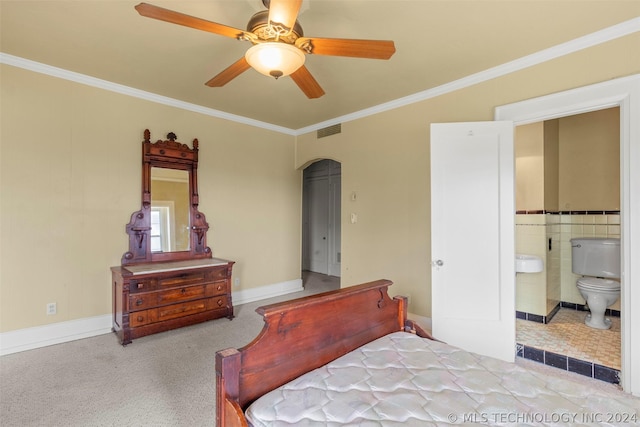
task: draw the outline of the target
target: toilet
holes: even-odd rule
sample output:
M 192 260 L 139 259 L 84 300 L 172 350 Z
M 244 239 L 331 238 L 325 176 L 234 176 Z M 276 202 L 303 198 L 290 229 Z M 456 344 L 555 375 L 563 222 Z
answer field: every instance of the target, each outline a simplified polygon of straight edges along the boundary
M 577 280 L 576 286 L 589 306 L 590 312 L 586 317 L 585 324 L 590 327 L 600 329 L 610 329 L 611 321 L 604 316 L 606 308 L 615 303 L 620 295 L 620 275 L 621 271 L 620 250 L 620 239 L 614 238 L 575 238 L 571 240 L 572 250 L 572 273 L 584 276 Z

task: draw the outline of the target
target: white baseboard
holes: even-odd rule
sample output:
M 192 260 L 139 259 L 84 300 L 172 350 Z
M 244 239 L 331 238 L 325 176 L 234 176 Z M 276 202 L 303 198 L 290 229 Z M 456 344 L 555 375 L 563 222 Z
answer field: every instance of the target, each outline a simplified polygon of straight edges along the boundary
M 291 293 L 303 291 L 304 289 L 302 285 L 302 278 L 289 281 L 245 290 L 241 290 L 236 292 L 232 292 L 233 304 L 238 305 L 261 300 Z
M 0 333 L 0 356 L 62 343 L 109 333 L 112 331 L 112 314 L 98 316 L 50 324 Z M 231 293 L 234 305 L 238 305 L 304 290 L 301 278 L 289 281 Z
M 33 349 L 95 336 L 111 332 L 112 322 L 112 314 L 104 315 L 62 322 L 1 333 L 0 336 L 0 356 Z

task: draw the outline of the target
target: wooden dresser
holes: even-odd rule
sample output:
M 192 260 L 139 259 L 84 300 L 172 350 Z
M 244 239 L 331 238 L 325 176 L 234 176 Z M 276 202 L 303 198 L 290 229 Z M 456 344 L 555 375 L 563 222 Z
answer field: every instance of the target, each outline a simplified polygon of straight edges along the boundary
M 113 287 L 113 330 L 117 334 L 122 345 L 130 344 L 133 339 L 164 331 L 223 317 L 233 319 L 233 309 L 231 293 L 231 285 L 232 269 L 234 262 L 216 258 L 207 258 L 181 261 L 117 266 L 111 268 Z

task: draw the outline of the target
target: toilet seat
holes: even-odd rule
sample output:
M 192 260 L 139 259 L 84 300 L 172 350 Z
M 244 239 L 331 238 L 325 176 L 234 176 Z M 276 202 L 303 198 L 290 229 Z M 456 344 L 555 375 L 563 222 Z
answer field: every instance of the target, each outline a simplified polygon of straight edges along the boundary
M 587 290 L 604 291 L 620 291 L 620 282 L 614 280 L 589 277 L 583 277 L 577 281 L 577 287 Z

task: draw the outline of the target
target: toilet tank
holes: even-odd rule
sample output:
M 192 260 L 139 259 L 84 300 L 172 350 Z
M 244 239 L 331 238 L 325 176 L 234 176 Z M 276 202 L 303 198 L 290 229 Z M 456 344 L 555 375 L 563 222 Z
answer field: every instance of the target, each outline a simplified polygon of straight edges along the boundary
M 616 238 L 571 238 L 572 252 L 572 273 L 588 276 L 608 278 L 620 278 L 621 269 L 620 250 L 620 239 Z

